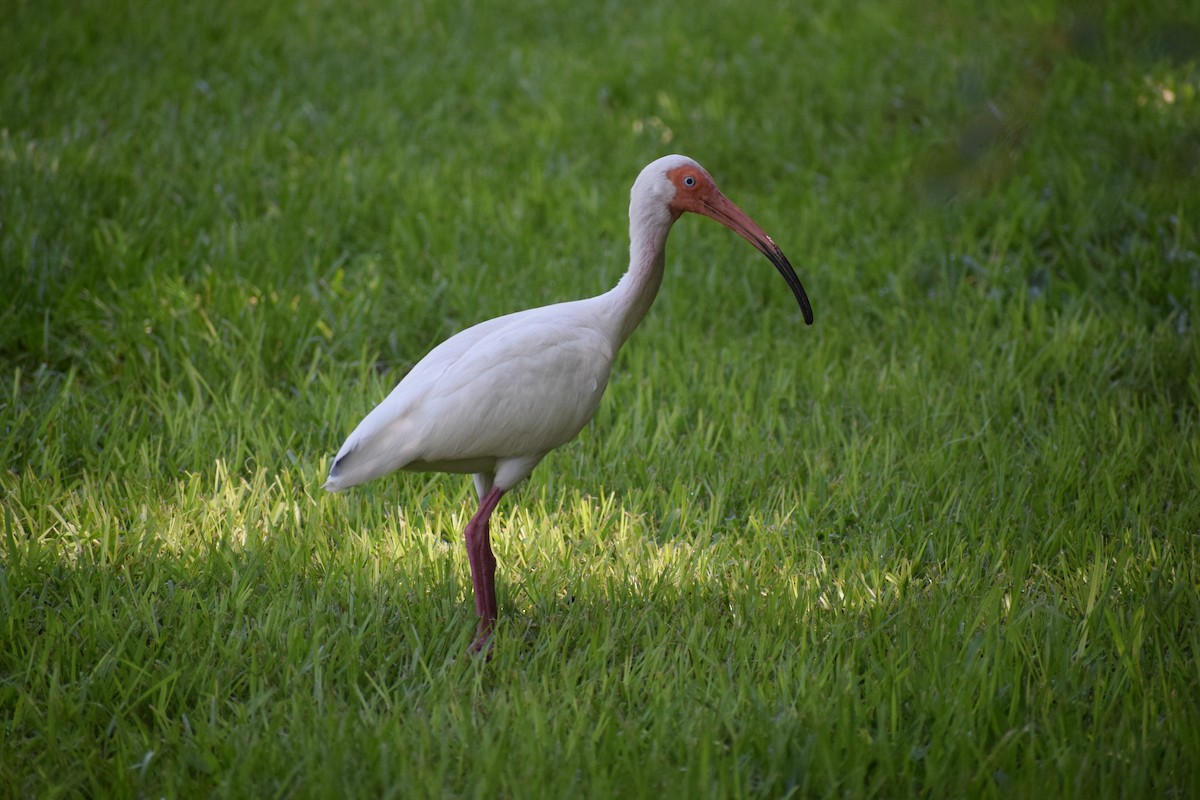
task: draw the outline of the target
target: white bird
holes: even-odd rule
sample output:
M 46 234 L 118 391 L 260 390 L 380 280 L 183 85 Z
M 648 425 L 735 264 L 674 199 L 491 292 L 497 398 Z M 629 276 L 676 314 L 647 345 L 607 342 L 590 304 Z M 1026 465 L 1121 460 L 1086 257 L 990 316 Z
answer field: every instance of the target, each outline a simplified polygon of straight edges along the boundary
M 760 227 L 719 191 L 709 175 L 694 159 L 671 154 L 646 165 L 632 186 L 630 204 L 630 267 L 614 289 L 595 297 L 526 310 L 482 322 L 449 338 L 429 352 L 359 424 L 339 449 L 323 488 L 336 493 L 397 470 L 473 473 L 480 504 L 464 532 L 472 577 L 478 625 L 470 652 L 490 651 L 490 635 L 498 614 L 494 580 L 496 563 L 490 544 L 489 520 L 502 495 L 528 476 L 548 452 L 573 439 L 594 415 L 607 384 L 614 356 L 648 311 L 662 282 L 666 239 L 673 223 L 686 211 L 701 214 L 721 222 L 756 246 L 783 275 L 800 305 L 806 323 L 813 324 L 812 309 L 798 277 L 780 249 Z

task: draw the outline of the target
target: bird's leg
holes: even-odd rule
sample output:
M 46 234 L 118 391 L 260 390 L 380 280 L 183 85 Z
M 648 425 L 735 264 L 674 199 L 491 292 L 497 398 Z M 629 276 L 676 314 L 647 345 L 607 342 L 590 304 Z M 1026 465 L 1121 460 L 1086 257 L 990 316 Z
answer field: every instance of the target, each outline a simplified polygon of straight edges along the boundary
M 479 508 L 466 527 L 464 535 L 472 577 L 476 611 L 478 619 L 476 636 L 469 648 L 469 652 L 485 652 L 488 648 L 492 627 L 499 614 L 494 581 L 496 561 L 490 545 L 490 517 L 504 492 L 497 487 L 491 487 L 481 499 Z

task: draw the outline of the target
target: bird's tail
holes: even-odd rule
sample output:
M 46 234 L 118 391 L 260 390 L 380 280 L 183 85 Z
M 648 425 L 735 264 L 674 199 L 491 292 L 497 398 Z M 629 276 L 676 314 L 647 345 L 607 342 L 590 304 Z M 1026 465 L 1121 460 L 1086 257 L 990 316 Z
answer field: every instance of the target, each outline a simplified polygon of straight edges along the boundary
M 344 445 L 335 458 L 326 481 L 323 486 L 329 492 L 341 492 L 396 470 L 406 460 L 395 458 L 396 450 L 388 446 L 388 442 L 381 439 L 373 440 L 364 444 L 359 437 L 353 436 Z
M 345 441 L 335 457 L 323 488 L 331 492 L 341 492 L 391 472 L 412 460 L 410 447 L 406 447 L 402 435 L 407 432 L 406 426 L 391 418 L 394 414 L 384 402 L 364 418 Z
M 331 493 L 337 493 L 346 491 L 358 483 L 358 481 L 349 480 L 342 469 L 342 462 L 347 454 L 343 454 L 336 458 L 331 468 L 328 476 L 322 488 Z

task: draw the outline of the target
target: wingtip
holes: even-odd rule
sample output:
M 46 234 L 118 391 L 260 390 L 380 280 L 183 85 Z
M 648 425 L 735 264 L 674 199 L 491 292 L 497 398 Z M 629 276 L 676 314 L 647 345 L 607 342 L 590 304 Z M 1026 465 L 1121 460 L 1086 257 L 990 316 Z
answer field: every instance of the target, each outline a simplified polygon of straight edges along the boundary
M 332 493 L 338 493 L 346 490 L 347 487 L 342 485 L 338 475 L 341 457 L 335 457 L 333 464 L 330 466 L 330 470 L 326 480 L 322 485 L 323 490 Z
M 349 487 L 345 485 L 339 477 L 339 460 L 336 460 L 331 467 L 328 477 L 321 487 L 326 491 L 332 493 L 339 493 L 347 490 Z

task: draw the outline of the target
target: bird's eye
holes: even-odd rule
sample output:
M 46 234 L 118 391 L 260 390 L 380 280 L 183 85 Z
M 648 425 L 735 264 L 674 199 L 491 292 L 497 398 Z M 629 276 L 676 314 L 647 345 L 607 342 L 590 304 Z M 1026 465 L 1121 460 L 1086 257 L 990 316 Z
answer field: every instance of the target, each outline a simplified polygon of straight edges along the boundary
M 696 180 L 694 176 L 689 175 L 683 178 L 683 184 L 688 187 L 692 187 L 696 184 Z

